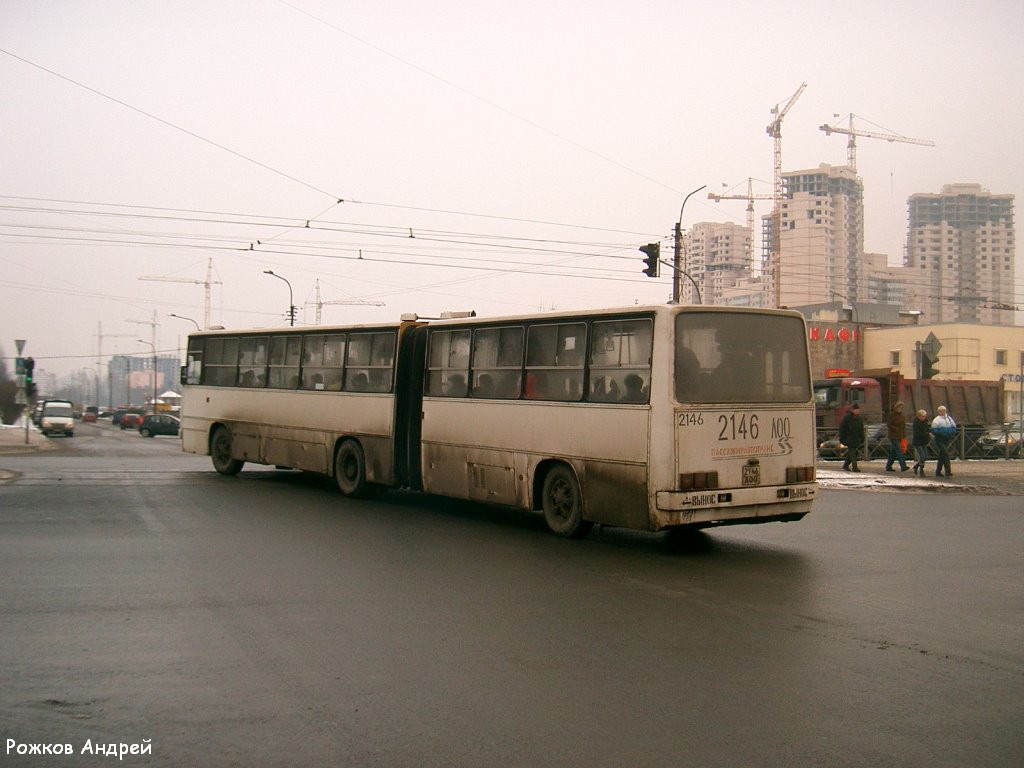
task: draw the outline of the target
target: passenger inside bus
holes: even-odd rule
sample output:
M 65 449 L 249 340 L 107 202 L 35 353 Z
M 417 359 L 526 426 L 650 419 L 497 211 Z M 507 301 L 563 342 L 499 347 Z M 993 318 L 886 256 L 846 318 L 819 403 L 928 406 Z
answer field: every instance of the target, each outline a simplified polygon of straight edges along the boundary
M 622 401 L 634 403 L 644 402 L 646 398 L 643 379 L 638 374 L 628 374 L 625 379 L 626 390 L 622 397 Z
M 466 380 L 463 375 L 456 373 L 448 376 L 445 386 L 446 388 L 445 395 L 453 397 L 464 397 L 466 394 Z

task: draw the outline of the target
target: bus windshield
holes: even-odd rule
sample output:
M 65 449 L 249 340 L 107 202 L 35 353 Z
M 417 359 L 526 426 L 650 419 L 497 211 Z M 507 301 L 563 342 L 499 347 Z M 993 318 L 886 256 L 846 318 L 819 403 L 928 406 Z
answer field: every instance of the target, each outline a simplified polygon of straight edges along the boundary
M 684 403 L 803 403 L 810 399 L 810 383 L 803 322 L 798 317 L 751 313 L 684 312 L 677 315 L 675 327 L 675 394 L 678 401 Z

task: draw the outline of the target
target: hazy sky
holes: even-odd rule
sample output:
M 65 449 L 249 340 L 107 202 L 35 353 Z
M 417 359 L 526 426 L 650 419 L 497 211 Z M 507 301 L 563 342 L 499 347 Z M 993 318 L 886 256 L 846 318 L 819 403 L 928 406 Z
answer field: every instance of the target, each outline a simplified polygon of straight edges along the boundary
M 203 287 L 195 282 L 143 281 L 143 275 L 201 282 L 213 261 L 212 323 L 235 327 L 282 325 L 289 287 L 262 272 L 269 268 L 291 281 L 301 324 L 315 321 L 314 284 L 319 279 L 322 301 L 382 302 L 386 305 L 326 304 L 324 323 L 376 322 L 461 308 L 491 314 L 666 301 L 669 279 L 645 279 L 638 245 L 669 236 L 686 194 L 699 186 L 742 193 L 751 175 L 758 193 L 771 194 L 770 110 L 808 83 L 783 125 L 783 166 L 786 171 L 846 162 L 846 138 L 817 130 L 853 111 L 860 127 L 934 140 L 935 148 L 860 139 L 857 166 L 866 188 L 865 248 L 902 259 L 908 195 L 966 181 L 1024 199 L 1024 105 L 1020 43 L 1024 6 L 1021 2 L 687 2 L 683 1 L 351 2 L 316 0 L 210 2 L 0 0 L 0 110 L 0 350 L 9 358 L 19 337 L 41 367 L 60 373 L 95 366 L 100 323 L 104 353 L 147 353 L 155 311 L 158 349 L 172 353 L 193 325 L 168 313 L 203 320 Z M 704 191 L 688 201 L 682 226 L 701 221 L 745 222 L 745 202 L 709 202 Z M 1022 303 L 1024 264 L 1017 254 L 1017 304 Z

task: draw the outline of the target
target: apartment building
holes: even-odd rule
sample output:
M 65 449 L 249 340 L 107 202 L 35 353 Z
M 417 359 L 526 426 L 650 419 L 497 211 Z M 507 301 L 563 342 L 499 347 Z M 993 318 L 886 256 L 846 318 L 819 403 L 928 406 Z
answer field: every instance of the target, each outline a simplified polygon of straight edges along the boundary
M 703 304 L 721 304 L 726 291 L 736 286 L 739 282 L 750 278 L 753 264 L 751 231 L 746 227 L 733 223 L 700 222 L 694 225 L 686 236 L 684 244 L 685 252 L 684 268 L 701 288 Z M 683 303 L 695 303 L 697 299 L 695 289 L 688 279 L 681 282 Z
M 915 193 L 908 199 L 909 223 L 905 264 L 913 276 L 908 286 L 907 301 L 923 311 L 926 322 L 959 322 L 992 325 L 1014 325 L 1015 230 L 1013 216 L 1014 196 L 1009 194 L 993 194 L 979 184 L 945 184 L 940 194 Z
M 798 306 L 828 302 L 839 296 L 854 302 L 865 300 L 862 257 L 864 236 L 863 183 L 849 167 L 822 164 L 816 169 L 792 171 L 783 174 L 784 193 L 780 213 L 780 254 L 781 279 L 780 302 L 783 306 Z

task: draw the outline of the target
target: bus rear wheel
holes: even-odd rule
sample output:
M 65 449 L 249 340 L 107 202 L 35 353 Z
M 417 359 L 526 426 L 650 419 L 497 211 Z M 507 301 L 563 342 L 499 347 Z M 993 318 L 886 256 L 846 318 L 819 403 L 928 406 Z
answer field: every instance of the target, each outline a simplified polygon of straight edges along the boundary
M 354 440 L 345 440 L 340 445 L 335 453 L 334 472 L 335 479 L 340 492 L 347 497 L 360 497 L 366 495 L 368 488 L 366 477 L 366 471 L 365 456 L 360 444 Z
M 230 432 L 224 427 L 218 427 L 210 439 L 210 453 L 213 465 L 216 471 L 221 474 L 230 476 L 235 475 L 240 471 L 245 462 L 232 458 L 231 441 Z
M 546 523 L 551 531 L 557 535 L 569 538 L 583 537 L 593 525 L 583 519 L 583 504 L 579 483 L 574 472 L 563 463 L 552 468 L 545 476 L 542 491 L 542 507 Z

